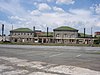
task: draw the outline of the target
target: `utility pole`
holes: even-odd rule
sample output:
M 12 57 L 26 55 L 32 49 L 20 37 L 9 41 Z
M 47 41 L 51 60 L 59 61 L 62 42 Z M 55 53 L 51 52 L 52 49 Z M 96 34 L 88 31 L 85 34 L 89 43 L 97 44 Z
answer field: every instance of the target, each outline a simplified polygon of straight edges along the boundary
M 93 43 L 92 36 L 92 26 L 91 28 L 91 47 Z
M 13 29 L 13 24 L 12 26 L 12 31 Z

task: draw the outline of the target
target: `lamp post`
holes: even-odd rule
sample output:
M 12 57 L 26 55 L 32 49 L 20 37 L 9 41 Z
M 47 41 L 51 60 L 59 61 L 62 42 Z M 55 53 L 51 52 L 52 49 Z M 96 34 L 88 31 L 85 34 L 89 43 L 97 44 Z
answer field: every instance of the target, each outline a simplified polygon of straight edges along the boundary
M 91 47 L 93 44 L 92 33 L 92 26 L 91 29 Z

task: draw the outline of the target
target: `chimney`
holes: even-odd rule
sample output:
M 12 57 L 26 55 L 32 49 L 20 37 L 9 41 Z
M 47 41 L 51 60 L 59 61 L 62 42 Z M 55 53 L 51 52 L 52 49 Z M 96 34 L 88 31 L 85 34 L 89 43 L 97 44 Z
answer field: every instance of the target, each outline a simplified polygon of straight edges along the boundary
M 2 24 L 2 40 L 3 42 L 4 30 L 4 24 Z
M 34 36 L 35 38 L 35 25 L 33 28 Z
M 49 28 L 47 26 L 47 38 L 48 36 L 48 30 Z
M 84 29 L 84 39 L 85 37 L 85 27 Z
M 4 35 L 4 24 L 2 24 L 2 38 Z
M 91 39 L 92 37 L 92 26 L 91 28 Z

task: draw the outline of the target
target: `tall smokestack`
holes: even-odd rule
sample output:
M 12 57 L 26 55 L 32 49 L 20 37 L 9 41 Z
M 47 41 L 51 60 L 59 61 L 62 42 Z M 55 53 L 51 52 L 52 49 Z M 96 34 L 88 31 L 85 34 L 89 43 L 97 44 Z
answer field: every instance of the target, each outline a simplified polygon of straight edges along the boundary
M 4 24 L 2 24 L 2 38 L 4 35 Z
M 47 38 L 48 36 L 48 30 L 49 28 L 47 26 Z
M 33 28 L 34 36 L 35 38 L 35 25 Z
M 92 36 L 92 26 L 91 28 L 91 38 Z
M 85 27 L 84 29 L 84 39 L 85 37 Z
M 4 30 L 4 24 L 2 24 L 2 40 L 3 42 Z

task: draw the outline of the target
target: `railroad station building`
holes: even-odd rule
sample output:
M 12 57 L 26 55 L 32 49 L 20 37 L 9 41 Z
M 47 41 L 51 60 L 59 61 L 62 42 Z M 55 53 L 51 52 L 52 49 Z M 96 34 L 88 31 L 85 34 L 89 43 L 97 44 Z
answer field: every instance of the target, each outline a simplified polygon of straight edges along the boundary
M 10 31 L 10 41 L 13 42 L 17 42 L 20 43 L 18 42 L 29 43 L 54 43 L 69 44 L 86 44 L 91 43 L 91 39 L 89 38 L 84 38 L 79 36 L 80 33 L 78 33 L 78 30 L 74 28 L 66 26 L 63 26 L 53 29 L 53 32 L 43 32 L 40 30 L 32 30 L 28 28 L 21 28 L 15 29 Z
M 48 37 L 46 36 L 46 32 L 43 32 L 39 30 L 32 31 L 31 29 L 27 28 L 19 28 L 17 29 L 11 30 L 10 33 L 10 41 L 13 42 L 17 42 L 30 43 L 51 43 L 53 38 L 51 37 L 53 37 L 52 34 L 54 33 L 50 32 L 48 33 Z

